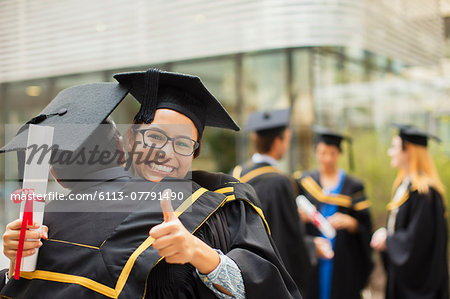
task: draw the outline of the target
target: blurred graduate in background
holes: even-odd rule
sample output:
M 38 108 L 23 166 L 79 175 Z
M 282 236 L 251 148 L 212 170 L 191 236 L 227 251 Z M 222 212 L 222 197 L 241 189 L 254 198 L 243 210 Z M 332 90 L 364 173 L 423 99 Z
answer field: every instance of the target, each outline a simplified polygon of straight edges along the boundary
M 311 268 L 316 259 L 315 246 L 313 238 L 306 235 L 306 229 L 297 212 L 292 180 L 278 169 L 278 161 L 282 159 L 289 150 L 291 138 L 291 131 L 289 127 L 290 109 L 280 109 L 282 110 L 261 111 L 250 114 L 246 127 L 247 131 L 252 132 L 252 143 L 256 151 L 248 162 L 237 166 L 233 170 L 234 177 L 253 186 L 256 191 L 271 231 L 271 235 L 285 265 L 301 292 L 306 288 Z
M 369 212 L 370 203 L 365 197 L 363 184 L 357 179 L 347 174 L 344 169 L 339 169 L 338 162 L 342 151 L 341 143 L 344 139 L 350 142 L 350 138 L 323 127 L 314 127 L 316 138 L 315 142 L 316 146 L 315 150 L 318 163 L 318 169 L 296 175 L 298 186 L 301 194 L 305 195 L 337 232 L 335 238 L 330 238 L 334 252 L 334 258 L 330 260 L 320 259 L 317 267 L 313 269 L 305 298 L 335 299 L 340 298 L 352 299 L 361 298 L 361 292 L 367 282 L 373 266 L 371 258 L 370 240 L 371 232 L 371 220 Z M 317 236 L 323 236 L 312 223 L 310 218 L 302 212 L 301 216 L 307 223 L 308 233 Z
M 399 129 L 399 134 L 393 137 L 392 144 L 387 154 L 391 157 L 391 166 L 399 170 L 393 186 L 393 197 L 387 208 L 389 212 L 386 228 L 380 228 L 373 235 L 371 243 L 372 248 L 382 251 L 387 273 L 386 299 L 398 298 L 419 299 L 449 299 L 449 284 L 447 250 L 448 239 L 447 222 L 447 215 L 444 198 L 444 188 L 427 148 L 428 140 L 438 138 L 411 126 L 405 125 L 396 125 Z

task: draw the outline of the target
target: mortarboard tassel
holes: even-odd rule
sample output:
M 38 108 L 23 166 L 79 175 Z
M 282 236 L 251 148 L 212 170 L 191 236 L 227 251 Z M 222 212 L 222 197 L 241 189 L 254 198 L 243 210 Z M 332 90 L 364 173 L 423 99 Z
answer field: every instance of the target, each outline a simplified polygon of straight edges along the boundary
M 58 115 L 61 116 L 67 113 L 68 109 L 67 108 L 63 108 L 58 111 L 58 112 L 47 114 L 40 114 L 37 116 L 28 121 L 25 125 L 30 124 L 38 124 L 42 122 L 48 118 L 52 116 Z M 20 129 L 18 134 L 21 132 Z
M 145 78 L 145 92 L 143 100 L 140 109 L 136 115 L 135 118 L 136 123 L 145 123 L 147 124 L 152 122 L 154 118 L 157 105 L 157 98 L 159 83 L 159 75 L 160 73 L 158 69 L 154 68 L 151 68 L 146 71 Z
M 45 120 L 46 118 L 47 120 L 47 115 L 45 114 L 41 114 L 33 118 L 25 124 L 38 124 Z

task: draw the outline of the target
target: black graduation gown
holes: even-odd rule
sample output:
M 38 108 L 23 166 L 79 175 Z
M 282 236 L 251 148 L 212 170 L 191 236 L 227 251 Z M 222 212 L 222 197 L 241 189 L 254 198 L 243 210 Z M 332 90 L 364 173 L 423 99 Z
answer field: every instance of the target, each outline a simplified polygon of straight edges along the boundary
M 44 225 L 49 226 L 49 232 L 48 239 L 56 241 L 60 240 L 66 242 L 79 243 L 98 247 L 111 234 L 111 230 L 121 223 L 128 214 L 127 212 L 119 212 L 123 209 L 123 202 L 101 200 L 90 201 L 56 201 L 52 202 L 46 206 L 44 220 Z M 79 182 L 71 191 L 72 194 L 100 194 L 102 191 L 105 198 L 108 192 L 110 199 L 122 189 L 127 182 L 134 176 L 122 167 L 113 167 L 91 173 L 84 178 L 84 182 Z
M 163 220 L 159 200 L 123 202 L 129 208 L 134 208 L 110 233 L 97 247 L 81 243 L 45 241 L 39 252 L 37 271 L 30 274 L 25 273 L 19 281 L 10 281 L 1 294 L 16 298 L 146 298 L 214 298 L 214 294 L 201 281 L 191 265 L 170 265 L 165 263 L 152 246 L 152 238 L 148 236 L 148 231 L 155 225 L 160 224 Z M 184 202 L 193 203 L 178 217 L 184 226 L 211 245 L 222 250 L 237 263 L 242 273 L 247 298 L 260 298 L 264 296 L 286 298 L 300 298 L 298 291 L 276 254 L 257 206 L 251 201 L 255 199 L 254 191 L 247 185 L 234 182 L 222 175 L 193 173 L 193 177 L 213 184 L 204 184 L 218 192 L 209 191 L 191 180 L 184 184 L 174 184 L 169 177 L 159 184 L 136 178 L 126 184 L 120 191 L 125 193 L 144 191 L 161 192 L 169 187 L 176 192 L 183 192 L 184 197 L 192 199 Z M 175 200 L 173 205 L 176 210 L 186 206 Z M 80 235 L 89 234 L 90 231 L 78 231 Z
M 271 231 L 271 235 L 276 245 L 283 262 L 294 281 L 302 294 L 307 285 L 315 249 L 312 239 L 307 237 L 304 224 L 302 223 L 298 214 L 291 180 L 276 168 L 267 163 L 257 163 L 249 162 L 235 167 L 232 174 L 241 181 L 249 184 L 255 189 Z
M 61 259 L 66 260 L 64 253 L 69 252 L 77 254 L 76 247 L 97 248 L 100 244 L 123 219 L 127 214 L 103 212 L 105 202 L 54 201 L 46 206 L 43 224 L 49 227 L 49 240 L 42 240 L 43 244 L 39 251 L 37 269 L 47 269 L 45 262 L 47 256 L 56 256 L 56 260 Z M 71 190 L 71 194 L 92 194 L 96 192 L 118 192 L 133 175 L 122 167 L 112 167 L 88 174 L 80 181 L 75 184 Z M 4 279 L 0 285 L 0 298 L 45 298 L 45 294 L 41 295 L 36 292 L 37 288 L 51 288 L 53 284 L 48 284 L 44 281 L 35 280 L 31 282 L 22 278 L 18 281 L 11 278 L 5 288 Z M 48 270 L 64 271 L 66 266 L 54 265 L 50 266 Z M 74 256 L 74 260 L 82 261 L 84 254 Z M 0 273 L 8 272 L 7 268 Z M 59 255 L 58 251 L 62 251 L 63 255 Z M 87 293 L 83 292 L 79 295 Z
M 386 243 L 387 247 L 384 259 L 388 277 L 387 281 L 386 298 L 391 299 L 401 298 L 416 299 L 449 299 L 449 284 L 447 250 L 448 235 L 445 205 L 440 194 L 433 188 L 426 194 L 421 194 L 410 186 L 408 191 L 400 202 L 390 204 L 391 208 L 398 208 L 393 235 L 388 235 Z
M 364 188 L 361 182 L 351 176 L 346 174 L 341 191 L 340 196 L 328 196 L 323 193 L 320 183 L 320 174 L 318 170 L 304 173 L 297 181 L 299 186 L 300 192 L 306 196 L 313 204 L 319 207 L 321 202 L 332 204 L 339 206 L 337 212 L 350 215 L 358 220 L 359 225 L 357 233 L 352 234 L 344 230 L 337 231 L 334 250 L 335 254 L 333 266 L 333 270 L 331 292 L 331 298 L 334 299 L 347 298 L 345 299 L 361 298 L 361 292 L 367 282 L 373 267 L 370 244 L 372 227 L 369 211 L 370 202 L 366 199 L 364 192 Z M 319 267 L 315 266 L 312 272 L 309 287 L 305 298 L 319 298 Z M 319 232 L 313 224 L 308 224 L 307 227 L 309 233 L 315 236 L 320 236 Z
M 9 269 L 8 268 L 0 270 L 0 290 L 4 287 L 6 280 L 6 274 L 8 273 Z
M 210 246 L 220 250 L 235 261 L 241 271 L 244 283 L 246 298 L 301 298 L 300 294 L 279 258 L 272 240 L 267 233 L 267 224 L 259 207 L 259 203 L 253 189 L 248 184 L 241 184 L 227 175 L 210 173 L 196 170 L 192 175 L 192 179 L 203 187 L 226 195 L 225 201 L 194 234 Z M 148 285 L 149 298 L 216 298 L 212 292 L 202 283 L 191 265 L 170 265 L 161 260 L 149 274 Z

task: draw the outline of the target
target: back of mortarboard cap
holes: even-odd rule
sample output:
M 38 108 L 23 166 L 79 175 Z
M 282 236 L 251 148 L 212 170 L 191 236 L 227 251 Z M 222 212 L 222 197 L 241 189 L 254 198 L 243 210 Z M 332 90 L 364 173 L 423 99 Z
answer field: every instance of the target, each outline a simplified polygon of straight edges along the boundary
M 135 118 L 136 123 L 152 123 L 157 109 L 170 109 L 178 112 L 186 116 L 191 119 L 198 130 L 200 137 L 206 125 L 208 126 L 231 129 L 238 131 L 239 128 L 224 108 L 208 90 L 198 77 L 189 75 L 162 71 L 155 69 L 151 69 L 145 72 L 134 72 L 115 74 L 114 77 L 120 83 L 130 87 L 130 93 L 141 103 L 141 107 Z
M 250 114 L 247 123 L 245 130 L 251 132 L 249 131 L 262 132 L 267 131 L 275 129 L 280 129 L 285 128 L 289 126 L 290 112 L 290 108 L 275 110 L 265 111 L 257 111 Z
M 413 126 L 408 124 L 404 124 L 392 123 L 393 126 L 399 129 L 399 135 L 401 139 L 408 142 L 426 147 L 428 145 L 428 141 L 429 139 L 433 139 L 438 142 L 442 141 L 437 136 L 421 130 Z
M 129 89 L 116 83 L 106 83 L 104 82 L 71 87 L 63 90 L 48 104 L 38 116 L 33 118 L 23 126 L 19 130 L 17 134 L 13 139 L 0 149 L 0 153 L 12 151 L 22 151 L 26 149 L 27 144 L 28 124 L 34 124 L 46 126 L 50 126 L 54 128 L 54 144 L 58 146 L 58 150 L 75 152 L 94 131 L 111 113 L 124 98 L 127 94 Z M 77 128 L 70 127 L 77 124 Z

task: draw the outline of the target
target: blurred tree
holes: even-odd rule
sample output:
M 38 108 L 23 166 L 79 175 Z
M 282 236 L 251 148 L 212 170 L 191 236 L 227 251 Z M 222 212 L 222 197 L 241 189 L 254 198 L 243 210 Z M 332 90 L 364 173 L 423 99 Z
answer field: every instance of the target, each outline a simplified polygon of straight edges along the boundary
M 210 158 L 216 163 L 215 171 L 227 173 L 236 165 L 236 142 L 237 134 L 234 132 L 221 129 L 211 129 L 204 135 L 203 139 L 203 143 L 209 147 Z

